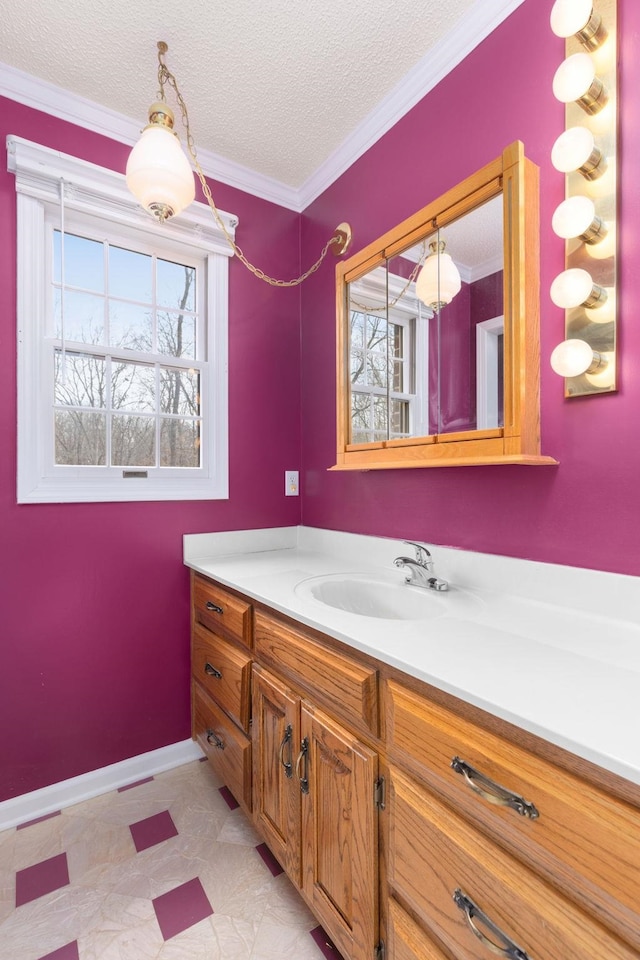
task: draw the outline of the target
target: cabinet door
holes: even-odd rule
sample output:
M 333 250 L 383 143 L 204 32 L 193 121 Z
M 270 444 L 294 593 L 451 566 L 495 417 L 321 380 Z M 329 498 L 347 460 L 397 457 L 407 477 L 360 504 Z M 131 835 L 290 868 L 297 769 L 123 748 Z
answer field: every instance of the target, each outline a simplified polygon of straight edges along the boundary
M 261 830 L 271 850 L 294 883 L 301 887 L 300 829 L 301 831 L 300 786 L 295 773 L 295 762 L 300 742 L 299 719 L 299 699 L 277 678 L 255 665 L 253 679 L 254 808 L 254 815 L 257 827 Z
M 377 939 L 378 922 L 377 903 L 377 811 L 374 794 L 377 771 L 377 754 L 304 700 L 301 706 L 302 753 L 296 768 L 302 792 L 302 831 L 303 891 L 320 921 L 340 952 L 351 960 L 371 960 Z

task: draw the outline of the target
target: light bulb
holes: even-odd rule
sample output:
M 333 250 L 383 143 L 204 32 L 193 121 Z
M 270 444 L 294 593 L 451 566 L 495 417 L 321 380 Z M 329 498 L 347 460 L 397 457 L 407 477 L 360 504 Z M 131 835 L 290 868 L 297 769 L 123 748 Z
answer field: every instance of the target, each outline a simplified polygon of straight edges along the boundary
M 603 220 L 596 215 L 593 201 L 586 197 L 579 195 L 568 198 L 557 207 L 552 219 L 552 228 L 558 237 L 565 239 L 579 238 L 590 244 L 596 244 L 603 240 L 607 233 L 607 227 Z
M 195 188 L 193 171 L 176 135 L 173 131 L 173 112 L 162 102 L 153 104 L 149 109 L 149 124 L 143 131 L 140 139 L 129 155 L 126 170 L 126 182 L 129 189 L 140 203 L 162 221 L 176 215 L 186 208 L 195 198 Z
M 605 302 L 608 294 L 604 288 L 594 283 L 592 277 L 586 270 L 579 268 L 572 268 L 564 271 L 555 278 L 551 286 L 550 293 L 552 301 L 556 306 L 566 309 L 571 309 L 579 306 L 594 307 Z
M 603 42 L 607 35 L 606 29 L 602 26 L 602 17 L 593 10 L 592 0 L 556 0 L 552 9 L 550 19 L 551 29 L 557 36 L 565 39 L 573 36 L 577 37 L 584 46 L 591 50 L 597 49 Z
M 570 56 L 560 64 L 554 76 L 553 85 L 553 93 L 559 101 L 565 103 L 576 102 L 589 114 L 598 113 L 606 103 L 608 99 L 607 91 L 602 81 L 596 76 L 594 63 L 588 53 L 577 53 Z
M 583 127 L 570 127 L 557 138 L 552 149 L 551 158 L 553 166 L 560 172 L 566 174 L 578 170 L 587 180 L 595 180 L 603 174 L 607 166 L 606 159 L 595 143 L 594 137 L 591 131 Z
M 445 241 L 434 242 L 429 243 L 430 254 L 427 258 L 416 281 L 416 295 L 425 304 L 435 310 L 451 302 L 461 288 L 461 278 L 458 270 L 449 254 L 445 253 Z
M 550 358 L 550 364 L 555 373 L 563 377 L 576 377 L 588 371 L 594 363 L 594 352 L 586 341 L 579 339 L 572 339 L 564 341 L 555 347 Z

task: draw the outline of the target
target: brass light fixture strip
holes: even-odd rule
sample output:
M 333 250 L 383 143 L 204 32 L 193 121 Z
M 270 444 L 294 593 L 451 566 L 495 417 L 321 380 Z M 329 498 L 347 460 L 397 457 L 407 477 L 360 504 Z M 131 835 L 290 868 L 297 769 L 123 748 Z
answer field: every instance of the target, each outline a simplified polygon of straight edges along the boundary
M 566 104 L 565 129 L 576 126 L 589 128 L 606 163 L 585 176 L 579 170 L 566 175 L 566 197 L 586 196 L 593 200 L 597 216 L 607 225 L 608 233 L 600 243 L 586 242 L 581 238 L 566 240 L 566 268 L 582 268 L 590 273 L 596 287 L 604 288 L 607 294 L 602 303 L 589 307 L 584 305 L 566 310 L 565 321 L 566 339 L 578 338 L 587 342 L 605 361 L 595 372 L 565 379 L 565 398 L 612 392 L 617 391 L 617 295 L 618 176 L 617 169 L 618 96 L 617 58 L 617 0 L 595 0 L 592 22 L 600 24 L 597 36 L 607 35 L 602 45 L 594 49 L 575 36 L 566 40 L 566 55 L 588 52 L 594 61 L 597 76 L 602 80 L 608 97 L 607 102 L 599 112 L 589 113 L 576 102 Z M 604 173 L 597 174 L 604 166 Z

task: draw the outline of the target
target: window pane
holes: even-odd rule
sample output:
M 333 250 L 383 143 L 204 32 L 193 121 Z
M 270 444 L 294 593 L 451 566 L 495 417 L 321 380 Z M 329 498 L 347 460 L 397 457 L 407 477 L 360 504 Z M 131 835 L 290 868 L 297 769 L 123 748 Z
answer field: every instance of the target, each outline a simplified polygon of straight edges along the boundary
M 74 286 L 100 293 L 104 292 L 104 247 L 103 243 L 64 232 L 64 250 L 65 286 Z M 62 247 L 60 230 L 55 230 L 53 237 L 53 277 L 55 282 L 62 283 L 61 251 Z
M 356 349 L 363 349 L 364 345 L 364 340 L 365 318 L 364 314 L 355 311 L 351 311 L 350 318 L 350 337 L 352 347 Z
M 59 465 L 83 465 L 104 466 L 106 462 L 106 414 L 78 411 L 55 411 L 55 463 Z
M 151 352 L 153 348 L 153 327 L 150 309 L 120 301 L 109 300 L 109 344 L 143 352 Z
M 157 259 L 157 283 L 156 300 L 159 305 L 180 310 L 195 311 L 195 288 L 196 272 L 194 268 L 163 260 Z
M 181 370 L 169 368 L 160 368 L 160 412 L 164 414 L 173 414 L 185 416 L 198 416 L 200 412 L 200 378 L 198 372 L 194 370 Z
M 192 315 L 167 311 L 157 311 L 157 349 L 159 353 L 176 357 L 195 358 L 196 317 Z
M 114 415 L 112 421 L 111 442 L 112 446 L 111 455 L 111 465 L 126 466 L 155 466 L 155 418 L 139 417 L 127 415 Z
M 369 354 L 367 361 L 366 382 L 371 386 L 386 388 L 388 379 L 388 370 L 390 363 L 387 359 L 386 354 Z
M 386 352 L 387 344 L 388 327 L 386 318 L 367 315 L 366 336 L 366 346 L 369 350 Z
M 372 397 L 373 413 L 373 439 L 378 440 L 382 440 L 387 439 L 388 427 L 388 403 L 386 397 Z
M 151 256 L 112 246 L 109 250 L 109 292 L 111 296 L 144 303 L 152 303 L 152 260 Z
M 408 392 L 408 385 L 405 384 L 405 371 L 407 364 L 401 360 L 391 361 L 391 363 L 393 374 L 391 389 L 395 392 Z
M 160 466 L 169 467 L 179 467 L 200 468 L 200 420 L 172 419 L 161 419 L 160 448 Z
M 371 423 L 370 396 L 367 394 L 362 394 L 354 392 L 351 395 L 351 422 L 352 428 L 351 443 L 358 443 L 368 442 L 372 439 L 371 430 Z
M 350 357 L 350 367 L 351 383 L 365 383 L 365 356 L 363 352 L 352 350 Z
M 407 401 L 391 400 L 389 406 L 389 426 L 390 436 L 394 437 L 409 436 L 409 405 Z
M 55 350 L 54 393 L 55 403 L 73 406 L 81 406 L 105 409 L 106 405 L 106 372 L 104 360 L 84 354 L 67 352 L 63 356 L 60 350 Z
M 111 402 L 112 408 L 155 412 L 155 368 L 140 364 L 119 362 L 113 361 L 111 377 Z
M 64 340 L 90 344 L 102 344 L 104 340 L 104 299 L 99 296 L 71 291 L 65 288 L 64 303 L 64 319 L 62 315 L 62 300 L 60 288 L 54 288 L 54 329 L 56 338 L 62 339 L 64 335 Z

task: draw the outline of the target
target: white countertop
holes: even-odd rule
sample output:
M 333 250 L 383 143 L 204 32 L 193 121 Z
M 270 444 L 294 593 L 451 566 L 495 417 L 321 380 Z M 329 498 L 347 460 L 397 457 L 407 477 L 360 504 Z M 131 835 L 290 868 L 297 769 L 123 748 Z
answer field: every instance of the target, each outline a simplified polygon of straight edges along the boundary
M 357 573 L 402 583 L 405 573 L 392 565 L 394 556 L 412 554 L 401 541 L 299 527 L 184 536 L 184 560 L 189 567 L 374 657 L 519 726 L 640 785 L 640 578 L 430 546 L 437 576 L 450 581 L 449 591 L 431 595 L 442 611 L 435 618 L 422 621 L 374 618 L 346 612 L 294 591 L 299 582 L 317 576 Z

